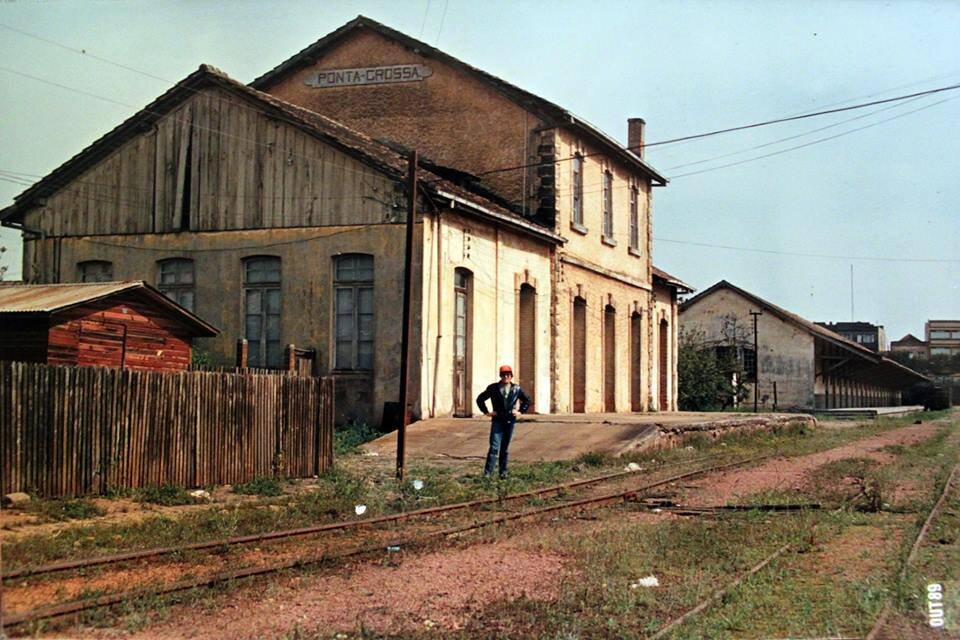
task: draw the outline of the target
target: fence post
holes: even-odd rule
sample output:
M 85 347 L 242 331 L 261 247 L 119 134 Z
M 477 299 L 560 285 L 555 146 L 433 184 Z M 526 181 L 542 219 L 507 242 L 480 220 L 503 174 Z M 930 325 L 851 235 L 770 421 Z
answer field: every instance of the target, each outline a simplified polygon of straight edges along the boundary
M 247 339 L 237 339 L 236 358 L 236 367 L 243 369 L 247 368 L 248 362 L 248 351 L 249 347 Z
M 285 349 L 286 370 L 295 374 L 297 361 L 296 360 L 296 350 L 294 344 L 288 344 Z

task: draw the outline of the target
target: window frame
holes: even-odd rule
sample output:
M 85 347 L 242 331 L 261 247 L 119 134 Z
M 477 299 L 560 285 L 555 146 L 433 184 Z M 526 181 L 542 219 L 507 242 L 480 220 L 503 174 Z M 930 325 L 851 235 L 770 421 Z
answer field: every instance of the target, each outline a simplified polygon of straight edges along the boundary
M 640 256 L 639 237 L 639 187 L 635 184 L 630 185 L 630 229 L 629 244 L 628 248 L 630 252 L 636 255 Z
M 331 335 L 333 370 L 344 372 L 369 372 L 374 369 L 375 327 L 374 299 L 375 275 L 375 259 L 372 254 L 356 253 L 334 255 L 332 271 L 333 280 L 332 315 L 333 330 Z M 355 260 L 353 268 L 354 274 L 352 278 L 341 276 L 341 265 L 348 260 Z M 351 328 L 348 341 L 341 337 L 341 318 L 351 318 Z M 344 297 L 344 293 L 349 297 L 351 308 L 348 313 L 341 313 L 341 301 Z M 364 316 L 368 317 L 369 329 L 369 338 L 361 340 L 362 326 L 365 321 Z M 345 362 L 341 361 L 341 344 L 349 344 Z M 363 310 L 364 299 L 369 300 L 369 312 Z M 357 259 L 368 259 L 368 265 L 362 267 Z M 366 272 L 370 277 L 362 277 Z M 369 358 L 369 362 L 364 362 L 364 358 Z
M 571 192 L 571 228 L 586 234 L 587 229 L 584 225 L 584 204 L 583 200 L 584 190 L 584 156 L 578 151 L 573 155 L 571 174 L 572 187 Z
M 256 255 L 243 258 L 243 326 L 244 336 L 248 343 L 248 365 L 253 359 L 252 367 L 271 369 L 283 368 L 282 311 L 282 260 L 279 256 L 265 255 Z M 251 279 L 252 265 L 258 262 L 264 263 L 270 261 L 276 264 L 276 279 L 256 280 Z M 248 319 L 252 317 L 259 317 L 259 338 L 256 342 L 256 351 L 250 337 Z M 260 298 L 258 313 L 250 313 L 250 297 L 255 292 Z M 277 291 L 277 310 L 274 314 L 270 311 L 269 294 Z M 277 336 L 274 340 L 270 336 L 270 317 L 276 317 Z M 270 343 L 278 345 L 274 362 L 271 358 Z M 262 271 L 269 277 L 273 269 L 266 269 Z
M 157 289 L 172 300 L 189 311 L 194 312 L 195 308 L 196 269 L 194 260 L 190 258 L 175 257 L 157 260 Z M 174 270 L 172 274 L 176 277 L 173 282 L 164 282 L 164 269 L 175 265 L 180 266 L 189 265 L 189 269 Z M 189 281 L 185 281 L 180 278 L 185 273 L 189 273 Z M 189 303 L 185 303 L 185 297 L 189 293 Z
M 604 243 L 611 246 L 616 246 L 616 241 L 614 237 L 613 187 L 614 176 L 611 170 L 607 168 L 603 170 L 602 195 L 602 229 L 601 238 Z
M 85 283 L 101 283 L 114 281 L 113 262 L 105 260 L 85 260 L 77 263 L 77 281 Z M 91 267 L 103 267 L 106 266 L 106 275 L 104 278 L 88 279 L 88 275 L 94 275 L 87 273 L 87 269 Z

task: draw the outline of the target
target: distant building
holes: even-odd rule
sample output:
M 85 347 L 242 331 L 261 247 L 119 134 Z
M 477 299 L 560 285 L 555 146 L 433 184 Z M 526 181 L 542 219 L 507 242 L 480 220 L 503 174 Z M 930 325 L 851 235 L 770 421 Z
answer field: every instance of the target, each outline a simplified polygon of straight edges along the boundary
M 151 286 L 142 282 L 89 283 L 0 286 L 0 360 L 31 362 L 62 365 L 101 366 L 146 370 L 186 370 L 191 362 L 194 338 L 216 336 L 219 331 Z
M 927 360 L 929 357 L 929 347 L 928 343 L 910 334 L 908 334 L 899 340 L 892 341 L 890 345 L 890 351 L 893 353 L 907 353 L 910 358 L 916 360 Z
M 817 322 L 816 324 L 836 333 L 851 341 L 861 345 L 875 352 L 882 352 L 887 350 L 887 342 L 884 327 L 867 322 L 839 322 L 835 323 L 825 322 Z
M 721 281 L 679 305 L 681 330 L 702 333 L 706 345 L 720 349 L 736 349 L 744 351 L 744 364 L 749 376 L 751 367 L 755 371 L 757 386 L 747 384 L 750 395 L 746 402 L 751 403 L 755 388 L 762 404 L 769 406 L 811 408 L 843 408 L 877 406 L 895 406 L 901 404 L 901 393 L 915 383 L 927 380 L 924 376 L 859 344 L 771 303 L 728 282 Z M 759 311 L 757 336 L 758 351 L 753 355 L 753 332 L 751 311 Z
M 960 320 L 928 320 L 925 325 L 925 337 L 928 345 L 930 357 L 946 355 L 950 356 L 960 354 Z

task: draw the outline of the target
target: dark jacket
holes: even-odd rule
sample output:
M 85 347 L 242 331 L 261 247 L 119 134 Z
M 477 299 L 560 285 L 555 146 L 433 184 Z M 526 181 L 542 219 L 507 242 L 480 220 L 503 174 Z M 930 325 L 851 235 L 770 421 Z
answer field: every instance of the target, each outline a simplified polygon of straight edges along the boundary
M 518 384 L 513 384 L 505 403 L 498 383 L 492 383 L 476 399 L 477 405 L 484 414 L 490 413 L 485 402 L 490 399 L 493 409 L 492 414 L 495 419 L 506 419 L 511 420 L 515 419 L 511 412 L 519 399 L 519 411 L 524 414 L 529 408 L 531 400 Z

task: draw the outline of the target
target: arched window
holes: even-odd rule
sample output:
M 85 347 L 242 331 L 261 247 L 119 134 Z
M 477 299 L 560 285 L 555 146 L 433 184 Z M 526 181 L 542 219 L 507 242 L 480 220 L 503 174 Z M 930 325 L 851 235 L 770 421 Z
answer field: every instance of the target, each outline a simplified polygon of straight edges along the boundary
M 373 256 L 362 254 L 350 254 L 334 257 L 334 277 L 335 307 L 334 311 L 335 359 L 334 368 L 342 370 L 371 370 L 373 366 L 374 321 L 373 306 L 373 293 L 374 279 Z
M 248 364 L 252 367 L 280 367 L 283 362 L 283 350 L 281 338 L 281 261 L 279 257 L 265 256 L 257 256 L 244 259 L 245 321 L 245 336 L 248 342 Z
M 113 279 L 113 266 L 111 261 L 92 260 L 78 263 L 78 278 L 80 282 L 111 282 Z
M 173 258 L 158 261 L 158 275 L 157 279 L 158 287 L 164 294 L 181 306 L 194 312 L 194 287 L 195 277 L 193 259 Z

